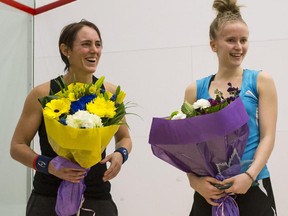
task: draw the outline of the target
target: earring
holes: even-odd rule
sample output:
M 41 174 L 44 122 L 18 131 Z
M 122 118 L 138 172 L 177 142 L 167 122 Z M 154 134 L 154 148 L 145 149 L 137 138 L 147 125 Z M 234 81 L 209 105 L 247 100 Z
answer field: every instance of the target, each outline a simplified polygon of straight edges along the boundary
M 67 58 L 69 59 L 70 57 L 68 54 Z

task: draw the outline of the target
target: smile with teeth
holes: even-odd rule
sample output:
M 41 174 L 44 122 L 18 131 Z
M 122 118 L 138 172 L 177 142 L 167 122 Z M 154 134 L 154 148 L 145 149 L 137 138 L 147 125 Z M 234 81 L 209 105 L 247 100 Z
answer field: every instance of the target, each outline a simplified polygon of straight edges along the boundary
M 87 58 L 86 60 L 89 62 L 94 63 L 96 62 L 96 58 Z
M 241 54 L 230 54 L 231 56 L 236 57 L 241 57 L 243 55 Z

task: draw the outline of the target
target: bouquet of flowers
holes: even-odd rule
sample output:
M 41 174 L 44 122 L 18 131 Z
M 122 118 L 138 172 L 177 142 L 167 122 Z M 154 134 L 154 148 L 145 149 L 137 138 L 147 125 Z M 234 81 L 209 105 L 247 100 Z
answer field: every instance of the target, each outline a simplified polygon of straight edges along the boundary
M 120 126 L 126 113 L 125 106 L 123 102 L 126 95 L 118 86 L 114 94 L 108 91 L 103 88 L 104 77 L 101 77 L 94 83 L 89 84 L 74 82 L 68 85 L 62 80 L 58 84 L 61 88 L 60 92 L 38 99 L 43 108 L 43 115 L 48 139 L 52 148 L 59 156 L 50 161 L 54 164 L 55 168 L 59 168 L 65 166 L 82 168 L 86 168 L 88 173 L 90 167 L 98 163 L 101 159 L 101 155 Z M 81 198 L 85 188 L 84 182 L 75 186 L 73 183 L 62 181 L 58 191 L 56 207 L 56 211 L 60 216 L 64 216 L 76 214 L 81 204 Z M 72 201 L 70 207 L 65 200 Z M 75 199 L 76 193 L 80 195 Z
M 241 172 L 241 160 L 247 141 L 249 133 L 248 122 L 249 117 L 239 96 L 240 91 L 233 87 L 231 83 L 228 83 L 229 86 L 227 90 L 231 96 L 224 98 L 222 92 L 215 90 L 216 98 L 207 100 L 203 99 L 197 100 L 193 105 L 185 101 L 182 106 L 180 111 L 173 112 L 169 117 L 161 118 L 153 118 L 149 136 L 149 141 L 154 155 L 177 168 L 188 173 L 193 173 L 198 176 L 211 176 L 221 180 L 237 175 Z M 219 208 L 212 206 L 212 215 L 216 215 L 220 212 L 223 212 L 227 215 L 239 216 L 239 210 L 232 197 L 228 196 L 224 198 L 216 201 L 223 204 Z
M 88 168 L 98 163 L 101 159 L 101 154 L 113 136 L 117 131 L 126 113 L 123 101 L 126 94 L 122 91 L 119 86 L 114 94 L 101 88 L 104 81 L 104 77 L 100 77 L 95 83 L 87 84 L 74 82 L 69 85 L 65 85 L 58 93 L 39 99 L 41 105 L 42 103 L 44 120 L 49 142 L 54 150 L 58 155 L 78 164 L 84 168 Z

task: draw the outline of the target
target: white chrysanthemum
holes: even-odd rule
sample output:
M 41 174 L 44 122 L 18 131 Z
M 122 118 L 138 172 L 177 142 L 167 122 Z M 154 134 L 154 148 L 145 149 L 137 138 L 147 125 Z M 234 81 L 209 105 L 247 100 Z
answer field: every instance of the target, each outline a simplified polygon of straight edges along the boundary
M 209 101 L 205 99 L 200 99 L 198 100 L 192 105 L 194 109 L 200 109 L 198 108 L 203 109 L 210 107 L 211 105 Z
M 71 127 L 76 128 L 86 128 L 103 127 L 102 121 L 100 117 L 96 115 L 90 113 L 86 111 L 80 110 L 75 113 L 76 114 L 70 115 L 68 115 L 66 119 L 66 124 Z
M 184 112 L 179 111 L 176 115 L 172 115 L 174 116 L 170 119 L 172 120 L 185 119 L 186 118 L 186 114 L 182 113 Z

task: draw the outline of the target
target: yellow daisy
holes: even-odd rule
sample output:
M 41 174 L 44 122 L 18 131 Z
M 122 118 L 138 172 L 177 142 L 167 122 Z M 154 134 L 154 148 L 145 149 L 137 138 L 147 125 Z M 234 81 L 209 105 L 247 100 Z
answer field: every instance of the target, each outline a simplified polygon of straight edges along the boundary
M 60 99 L 54 99 L 47 103 L 43 111 L 43 114 L 50 118 L 57 119 L 59 119 L 59 115 L 60 116 L 63 114 L 68 114 L 70 109 L 70 101 L 64 98 Z
M 89 112 L 98 116 L 102 118 L 103 117 L 109 118 L 113 118 L 114 117 L 116 113 L 116 109 L 115 104 L 113 101 L 107 100 L 106 102 L 105 98 L 101 97 L 97 97 L 97 98 L 92 101 L 93 102 L 88 103 L 86 107 Z

